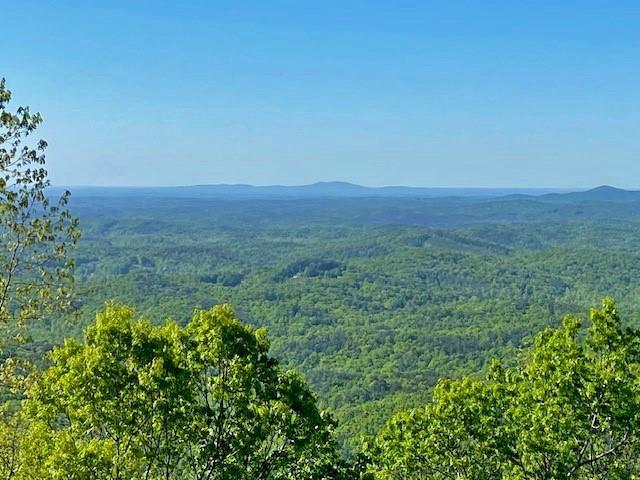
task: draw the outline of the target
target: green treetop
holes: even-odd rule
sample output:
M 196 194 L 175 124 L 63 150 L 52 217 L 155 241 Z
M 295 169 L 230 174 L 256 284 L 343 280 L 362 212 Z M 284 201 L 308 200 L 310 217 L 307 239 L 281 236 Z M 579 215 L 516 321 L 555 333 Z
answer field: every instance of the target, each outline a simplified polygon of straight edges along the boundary
M 332 432 L 333 423 L 316 405 L 315 397 L 298 375 L 282 370 L 268 354 L 269 345 L 264 330 L 251 328 L 238 320 L 229 306 L 221 306 L 196 312 L 191 322 L 183 328 L 172 322 L 158 328 L 143 320 L 135 320 L 131 308 L 112 305 L 98 315 L 96 324 L 87 330 L 84 342 L 69 341 L 51 353 L 52 364 L 28 392 L 23 415 L 28 426 L 15 478 L 63 479 L 245 479 L 249 480 L 338 478 L 341 467 Z
M 622 327 L 613 300 L 606 299 L 601 310 L 591 310 L 591 323 L 585 335 L 575 317 L 566 317 L 561 329 L 549 328 L 538 334 L 532 347 L 516 367 L 504 368 L 495 363 L 487 381 L 466 378 L 454 381 L 442 381 L 434 391 L 433 400 L 427 407 L 394 416 L 380 434 L 368 447 L 377 479 L 419 479 L 639 479 L 638 457 L 640 445 L 640 333 Z

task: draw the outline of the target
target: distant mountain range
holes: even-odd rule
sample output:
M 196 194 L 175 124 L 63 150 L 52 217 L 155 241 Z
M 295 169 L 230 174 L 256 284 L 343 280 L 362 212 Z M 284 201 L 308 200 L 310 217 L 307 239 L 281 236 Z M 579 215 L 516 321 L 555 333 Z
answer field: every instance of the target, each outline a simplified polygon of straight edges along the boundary
M 221 184 L 166 187 L 101 187 L 79 186 L 67 187 L 77 196 L 149 196 L 211 198 L 325 198 L 335 197 L 352 198 L 377 197 L 412 198 L 460 197 L 493 198 L 512 195 L 523 196 L 539 196 L 547 194 L 557 194 L 569 192 L 568 190 L 544 188 L 459 188 L 394 186 L 376 187 L 368 187 L 350 183 L 349 182 L 320 182 L 308 185 L 294 186 L 275 185 L 269 186 L 257 186 L 245 184 Z M 52 190 L 60 190 L 64 187 L 52 187 Z
M 330 182 L 318 182 L 310 185 L 292 186 L 275 185 L 271 186 L 256 186 L 243 184 L 235 185 L 224 184 L 176 187 L 192 193 L 196 192 L 205 195 L 243 196 L 250 197 L 262 196 L 277 197 L 490 197 L 503 196 L 513 193 L 537 195 L 558 191 L 553 189 L 473 188 L 445 188 L 394 186 L 370 187 L 344 182 L 334 181 Z
M 540 189 L 482 189 L 393 187 L 373 188 L 338 182 L 329 182 L 303 186 L 206 185 L 183 187 L 72 187 L 72 209 L 78 216 L 88 218 L 104 215 L 131 215 L 133 211 L 141 215 L 158 215 L 192 217 L 219 210 L 226 212 L 229 217 L 215 217 L 220 221 L 228 221 L 235 228 L 240 219 L 253 225 L 283 222 L 318 224 L 346 224 L 411 225 L 443 228 L 484 223 L 516 223 L 585 220 L 598 221 L 640 219 L 640 191 L 630 191 L 607 186 L 581 191 L 565 192 Z
M 634 202 L 640 200 L 640 191 L 632 190 L 628 190 L 617 188 L 610 186 L 604 185 L 586 191 L 563 193 L 552 193 L 544 195 L 539 199 L 550 201 L 556 201 L 569 202 L 580 201 L 617 202 Z

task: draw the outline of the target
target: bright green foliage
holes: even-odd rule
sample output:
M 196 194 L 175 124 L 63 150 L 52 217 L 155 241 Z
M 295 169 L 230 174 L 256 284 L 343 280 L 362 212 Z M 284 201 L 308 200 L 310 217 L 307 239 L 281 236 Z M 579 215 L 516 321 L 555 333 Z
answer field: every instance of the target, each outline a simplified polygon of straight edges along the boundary
M 469 379 L 465 379 L 457 382 L 443 381 L 434 389 L 434 402 L 423 409 L 400 413 L 392 417 L 373 444 L 365 446 L 373 457 L 378 468 L 378 479 L 464 478 L 482 480 L 496 478 L 496 474 L 500 469 L 500 464 L 492 454 L 493 440 L 497 428 L 495 406 L 485 399 L 491 395 L 487 384 Z
M 18 467 L 25 424 L 17 414 L 17 401 L 24 392 L 31 378 L 32 368 L 26 357 L 19 358 L 12 356 L 22 347 L 16 347 L 26 336 L 25 326 L 28 320 L 39 320 L 42 324 L 45 315 L 67 310 L 73 302 L 74 282 L 73 272 L 75 263 L 69 254 L 79 238 L 78 219 L 72 218 L 66 207 L 69 199 L 69 193 L 65 191 L 57 202 L 51 203 L 46 194 L 49 183 L 45 162 L 46 141 L 41 140 L 31 143 L 30 138 L 42 120 L 40 115 L 31 113 L 28 107 L 19 107 L 14 113 L 7 108 L 12 94 L 6 87 L 4 79 L 0 79 L 0 346 L 3 355 L 0 361 L 0 440 L 0 479 L 14 479 Z
M 268 354 L 269 347 L 264 330 L 256 330 L 239 322 L 229 306 L 219 306 L 207 311 L 197 311 L 189 324 L 183 328 L 172 322 L 158 328 L 143 320 L 134 320 L 132 309 L 112 305 L 97 316 L 97 323 L 86 331 L 85 342 L 69 341 L 51 353 L 52 365 L 29 391 L 23 413 L 29 426 L 26 442 L 30 447 L 22 451 L 22 465 L 17 478 L 63 479 L 260 479 L 337 478 L 341 468 L 331 432 L 333 422 L 316 408 L 315 399 L 300 377 L 290 372 L 283 372 Z
M 580 312 L 609 294 L 620 300 L 628 325 L 640 325 L 640 223 L 632 219 L 624 222 L 593 222 L 580 216 L 568 223 L 551 223 L 545 213 L 529 224 L 506 225 L 486 224 L 462 228 L 439 229 L 408 226 L 362 226 L 354 223 L 372 207 L 393 219 L 393 202 L 383 208 L 372 200 L 358 204 L 336 199 L 335 211 L 353 223 L 326 226 L 334 217 L 310 201 L 275 202 L 177 199 L 116 196 L 95 199 L 75 190 L 72 210 L 82 217 L 83 239 L 78 248 L 77 285 L 85 295 L 82 321 L 92 322 L 96 311 L 112 298 L 134 306 L 150 318 L 174 317 L 179 323 L 188 321 L 195 305 L 207 309 L 214 303 L 231 303 L 246 322 L 269 328 L 272 355 L 287 368 L 299 371 L 339 421 L 338 436 L 355 451 L 359 434 L 375 434 L 391 414 L 426 404 L 438 379 L 486 373 L 491 358 L 512 359 L 522 343 L 566 313 Z M 34 337 L 55 343 L 72 334 L 66 322 L 56 319 L 46 331 L 34 332 Z M 407 200 L 400 213 L 442 211 L 445 207 L 418 200 Z M 338 277 L 331 269 L 320 275 L 307 270 L 331 261 L 345 266 Z M 286 212 L 293 208 L 312 213 L 313 222 Z M 492 212 L 508 209 L 506 200 L 493 203 Z M 608 205 L 618 215 L 621 207 Z
M 20 413 L 20 404 L 25 391 L 29 389 L 37 375 L 37 369 L 31 361 L 13 357 L 5 359 L 0 366 L 0 424 L 0 480 L 13 478 L 19 463 L 20 444 L 24 436 L 25 424 Z
M 640 468 L 637 464 L 640 442 L 640 335 L 636 330 L 622 329 L 613 300 L 605 300 L 602 309 L 591 311 L 591 323 L 585 337 L 576 318 L 567 316 L 561 329 L 546 329 L 537 336 L 531 349 L 518 366 L 505 369 L 495 364 L 487 381 L 466 379 L 440 382 L 434 393 L 433 402 L 421 409 L 399 414 L 392 418 L 377 438 L 367 447 L 378 479 L 600 479 L 638 479 Z
M 58 201 L 52 204 L 44 191 L 50 184 L 45 166 L 45 150 L 48 144 L 42 139 L 32 145 L 27 142 L 42 120 L 38 113 L 32 114 L 28 107 L 19 107 L 14 114 L 7 109 L 12 93 L 6 88 L 4 79 L 0 79 L 0 272 L 0 321 L 5 328 L 15 322 L 21 327 L 28 319 L 41 319 L 44 312 L 50 312 L 69 307 L 72 301 L 74 260 L 69 257 L 69 252 L 79 237 L 78 220 L 72 217 L 66 208 L 69 198 L 69 192 L 65 192 Z
M 178 434 L 186 412 L 190 380 L 188 371 L 180 368 L 173 340 L 177 334 L 177 327 L 171 325 L 161 328 L 154 328 L 144 321 L 132 322 L 132 311 L 128 308 L 112 306 L 99 316 L 96 325 L 88 329 L 85 344 L 70 340 L 62 347 L 54 350 L 52 357 L 53 364 L 29 393 L 27 413 L 36 423 L 32 433 L 46 438 L 37 454 L 43 457 L 41 478 L 82 478 L 94 470 L 98 478 L 131 478 L 140 471 L 154 470 L 157 466 L 174 464 L 173 451 L 167 442 L 175 436 L 177 444 L 183 440 Z

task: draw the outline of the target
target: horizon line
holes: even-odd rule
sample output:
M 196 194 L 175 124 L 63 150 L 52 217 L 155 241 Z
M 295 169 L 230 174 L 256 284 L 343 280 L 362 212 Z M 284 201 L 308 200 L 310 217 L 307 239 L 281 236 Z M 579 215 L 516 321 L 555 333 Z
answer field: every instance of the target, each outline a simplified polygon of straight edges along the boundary
M 343 181 L 317 181 L 317 182 L 302 184 L 284 184 L 278 183 L 272 184 L 232 183 L 169 184 L 155 184 L 151 185 L 133 184 L 125 184 L 121 185 L 109 184 L 76 184 L 52 183 L 49 187 L 58 188 L 132 188 L 136 189 L 155 188 L 186 188 L 209 187 L 239 187 L 262 188 L 293 188 L 308 187 L 322 185 L 339 185 L 371 189 L 399 188 L 414 189 L 453 190 L 577 190 L 588 190 L 603 187 L 607 187 L 625 190 L 637 190 L 637 187 L 619 187 L 607 184 L 601 184 L 589 186 L 467 186 L 450 185 L 444 186 L 404 185 L 400 184 L 384 185 L 367 185 Z

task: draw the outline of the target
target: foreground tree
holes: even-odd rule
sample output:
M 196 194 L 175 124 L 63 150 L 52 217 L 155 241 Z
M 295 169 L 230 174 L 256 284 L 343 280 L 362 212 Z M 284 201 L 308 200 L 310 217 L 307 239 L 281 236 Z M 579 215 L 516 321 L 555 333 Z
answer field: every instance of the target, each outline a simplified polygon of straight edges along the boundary
M 42 120 L 39 114 L 32 114 L 28 107 L 19 107 L 14 113 L 8 109 L 12 94 L 6 87 L 4 79 L 0 79 L 0 351 L 0 479 L 14 479 L 19 463 L 20 442 L 25 426 L 17 412 L 16 400 L 24 394 L 32 367 L 26 359 L 13 358 L 11 354 L 11 342 L 24 340 L 27 332 L 25 326 L 29 320 L 39 320 L 52 313 L 66 311 L 73 302 L 74 281 L 73 274 L 74 263 L 69 250 L 74 247 L 79 237 L 78 220 L 70 215 L 67 206 L 70 192 L 65 192 L 57 201 L 51 202 L 45 193 L 50 184 L 45 166 L 45 152 L 47 145 L 44 140 L 30 141 L 32 135 Z
M 13 113 L 8 108 L 12 93 L 5 87 L 5 79 L 0 79 L 0 271 L 0 324 L 20 327 L 28 320 L 41 318 L 44 314 L 69 307 L 72 301 L 74 264 L 68 251 L 79 239 L 78 220 L 73 218 L 66 207 L 69 199 L 69 192 L 65 192 L 58 200 L 52 203 L 45 192 L 50 183 L 45 165 L 45 151 L 48 145 L 44 140 L 30 141 L 31 136 L 42 121 L 40 114 L 30 112 L 29 107 L 20 107 Z
M 622 328 L 614 302 L 607 299 L 600 310 L 591 310 L 591 323 L 585 335 L 575 317 L 565 318 L 562 328 L 545 330 L 537 336 L 531 349 L 516 367 L 506 369 L 495 363 L 487 381 L 467 379 L 441 382 L 434 392 L 433 402 L 422 409 L 400 414 L 391 419 L 377 438 L 367 447 L 377 479 L 632 479 L 640 475 L 638 460 L 640 445 L 640 335 L 636 330 Z
M 306 479 L 338 478 L 342 471 L 332 433 L 332 421 L 317 408 L 314 396 L 298 375 L 283 371 L 269 355 L 265 332 L 242 324 L 227 305 L 197 312 L 185 329 L 171 322 L 158 328 L 143 320 L 134 320 L 132 310 L 126 307 L 111 306 L 98 315 L 96 324 L 88 329 L 84 342 L 68 341 L 51 354 L 52 365 L 29 391 L 23 414 L 30 428 L 24 439 L 30 447 L 22 451 L 17 478 L 64 479 Z

